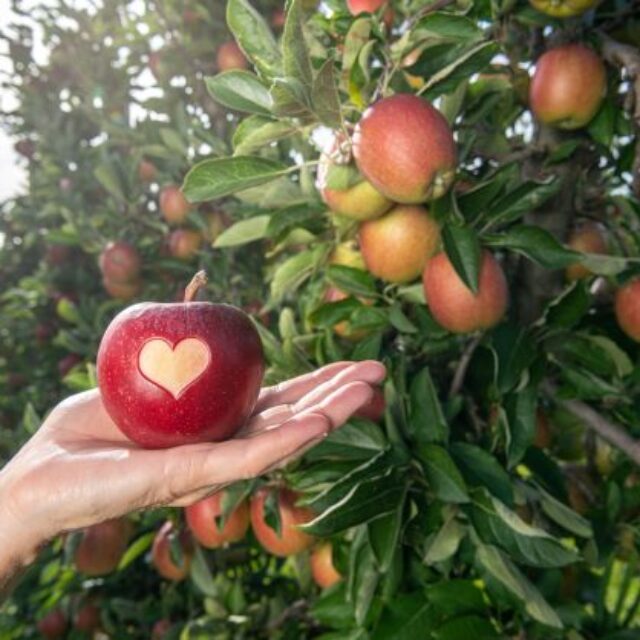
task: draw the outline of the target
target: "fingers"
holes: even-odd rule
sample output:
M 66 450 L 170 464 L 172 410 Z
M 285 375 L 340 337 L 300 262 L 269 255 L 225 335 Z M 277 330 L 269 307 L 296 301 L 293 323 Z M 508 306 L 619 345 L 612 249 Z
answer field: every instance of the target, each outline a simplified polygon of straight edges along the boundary
M 255 414 L 278 405 L 295 403 L 302 397 L 320 385 L 347 369 L 353 367 L 362 367 L 366 370 L 373 368 L 382 372 L 380 380 L 384 375 L 384 367 L 381 363 L 374 361 L 366 361 L 355 363 L 346 361 L 330 364 L 315 371 L 281 383 L 275 386 L 264 389 L 261 394 L 255 409 Z
M 303 412 L 317 404 L 337 389 L 356 381 L 362 381 L 372 385 L 378 384 L 385 376 L 385 367 L 376 361 L 366 361 L 359 363 L 353 363 L 341 368 L 332 377 L 314 385 L 310 385 L 307 379 L 302 386 L 306 389 L 305 394 L 300 396 L 297 401 L 272 407 L 254 416 L 242 432 L 245 434 L 259 432 L 270 426 L 286 421 L 294 415 Z

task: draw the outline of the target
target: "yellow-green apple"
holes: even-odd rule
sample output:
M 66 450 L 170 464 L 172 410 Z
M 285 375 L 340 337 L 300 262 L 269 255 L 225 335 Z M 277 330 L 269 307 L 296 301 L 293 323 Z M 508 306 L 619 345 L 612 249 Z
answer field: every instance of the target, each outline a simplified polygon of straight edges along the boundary
M 568 130 L 580 128 L 589 123 L 599 109 L 606 92 L 606 70 L 600 57 L 591 49 L 581 44 L 567 44 L 550 49 L 538 59 L 533 77 L 530 85 L 529 100 L 530 107 L 539 122 Z
M 451 129 L 442 114 L 424 99 L 410 94 L 398 94 L 375 103 L 366 110 L 356 127 L 353 140 L 353 150 L 357 165 L 363 175 L 374 187 L 388 198 L 399 203 L 414 204 L 442 196 L 449 188 L 454 180 L 456 165 L 456 147 Z
M 187 531 L 177 531 L 172 521 L 167 520 L 157 532 L 152 545 L 151 556 L 152 562 L 159 574 L 166 579 L 177 582 L 183 580 L 189 573 L 193 551 L 192 541 Z M 180 548 L 179 557 L 174 558 L 171 548 L 173 544 Z
M 283 557 L 296 554 L 312 546 L 315 541 L 314 537 L 300 530 L 297 526 L 313 520 L 315 514 L 310 509 L 295 505 L 300 496 L 294 491 L 284 488 L 279 489 L 263 487 L 252 496 L 250 511 L 252 529 L 259 543 L 269 552 L 277 556 Z M 280 517 L 280 534 L 265 521 L 265 503 L 273 491 L 277 492 L 274 497 Z
M 618 289 L 615 298 L 615 312 L 618 324 L 625 333 L 636 342 L 640 342 L 640 278 L 635 278 Z
M 66 634 L 68 626 L 68 621 L 63 611 L 59 608 L 55 608 L 49 612 L 37 622 L 37 628 L 41 635 L 48 640 L 61 640 Z
M 171 256 L 181 260 L 188 261 L 194 258 L 200 250 L 203 240 L 202 234 L 199 231 L 190 229 L 178 229 L 171 232 L 168 239 L 168 245 Z
M 109 242 L 99 256 L 99 267 L 104 279 L 117 283 L 130 282 L 136 280 L 139 275 L 141 267 L 141 258 L 136 248 L 126 241 Z
M 191 209 L 190 205 L 177 185 L 168 185 L 162 188 L 159 198 L 159 204 L 161 212 L 166 221 L 171 224 L 179 224 L 185 221 Z
M 113 298 L 125 301 L 130 301 L 139 295 L 142 290 L 142 284 L 141 280 L 137 279 L 130 282 L 119 282 L 113 281 L 107 278 L 103 278 L 102 283 L 107 293 Z
M 157 170 L 155 165 L 151 162 L 143 158 L 139 163 L 138 168 L 138 176 L 141 182 L 149 183 L 154 181 L 157 175 Z
M 192 301 L 198 290 L 206 283 L 206 276 L 200 271 L 187 288 L 184 303 L 141 303 L 125 309 L 111 322 L 102 339 L 97 356 L 97 372 L 103 403 L 110 416 L 127 437 L 145 448 L 162 448 L 191 443 L 225 440 L 234 435 L 252 413 L 260 388 L 264 371 L 262 345 L 257 331 L 249 317 L 243 312 L 229 305 Z
M 352 241 L 347 241 L 337 245 L 329 258 L 329 265 L 346 266 L 356 269 L 365 270 L 366 266 L 361 252 L 358 248 L 356 243 Z
M 596 223 L 590 222 L 582 225 L 572 231 L 568 239 L 567 244 L 573 250 L 583 253 L 587 253 L 606 254 L 608 250 L 607 243 L 602 227 Z M 568 266 L 566 270 L 566 276 L 568 280 L 572 281 L 588 277 L 593 273 L 580 262 Z
M 440 230 L 437 223 L 424 207 L 413 205 L 397 205 L 386 214 L 380 218 L 362 223 L 359 230 L 359 240 L 362 253 L 368 271 L 377 277 L 389 282 L 404 283 L 412 281 L 421 274 L 429 257 L 437 251 L 440 241 Z
M 508 302 L 508 288 L 504 273 L 500 265 L 491 253 L 484 251 L 481 258 L 478 292 L 474 294 L 459 276 L 446 254 L 442 252 L 428 260 L 423 276 L 423 282 L 426 301 L 433 316 L 441 326 L 454 333 L 466 333 L 493 327 L 501 320 L 505 313 Z
M 216 58 L 216 63 L 219 71 L 224 71 L 242 69 L 247 69 L 249 66 L 249 62 L 235 40 L 231 40 L 220 45 L 217 51 Z
M 332 586 L 341 580 L 342 576 L 336 569 L 333 562 L 332 549 L 332 544 L 327 541 L 319 544 L 313 549 L 310 558 L 310 563 L 312 576 L 317 585 L 324 589 Z
M 600 0 L 529 0 L 532 6 L 541 12 L 556 18 L 565 18 L 577 16 L 596 6 Z
M 222 514 L 222 500 L 224 495 L 224 491 L 216 493 L 185 508 L 186 521 L 193 535 L 202 546 L 209 548 L 216 548 L 228 543 L 236 542 L 244 538 L 248 529 L 250 517 L 248 501 L 244 500 L 238 504 L 228 516 L 223 527 L 219 528 L 217 520 Z
M 84 529 L 74 555 L 74 563 L 77 571 L 89 576 L 100 576 L 108 574 L 116 569 L 126 549 L 131 530 L 130 526 L 127 520 L 121 518 L 106 521 Z

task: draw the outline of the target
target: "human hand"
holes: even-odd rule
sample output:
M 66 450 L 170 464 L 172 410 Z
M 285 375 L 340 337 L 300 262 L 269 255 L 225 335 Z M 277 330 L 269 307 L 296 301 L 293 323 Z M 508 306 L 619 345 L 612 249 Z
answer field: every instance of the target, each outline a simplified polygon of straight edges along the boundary
M 10 562 L 24 564 L 42 543 L 61 532 L 87 526 L 140 509 L 163 505 L 186 506 L 235 481 L 260 475 L 300 455 L 343 423 L 372 397 L 372 385 L 380 383 L 386 374 L 383 365 L 373 360 L 359 363 L 342 362 L 329 365 L 317 371 L 262 390 L 252 417 L 235 438 L 220 443 L 204 443 L 159 450 L 142 450 L 122 434 L 106 412 L 97 389 L 73 396 L 56 407 L 38 431 L 0 473 L 0 579 Z

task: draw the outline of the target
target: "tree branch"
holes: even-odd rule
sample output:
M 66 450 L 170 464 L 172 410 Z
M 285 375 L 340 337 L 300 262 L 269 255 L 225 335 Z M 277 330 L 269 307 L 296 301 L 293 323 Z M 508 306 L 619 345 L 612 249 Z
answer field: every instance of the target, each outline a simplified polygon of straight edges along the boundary
M 462 355 L 455 372 L 448 395 L 451 397 L 457 394 L 460 390 L 464 381 L 465 376 L 472 357 L 484 334 L 479 334 L 467 345 Z

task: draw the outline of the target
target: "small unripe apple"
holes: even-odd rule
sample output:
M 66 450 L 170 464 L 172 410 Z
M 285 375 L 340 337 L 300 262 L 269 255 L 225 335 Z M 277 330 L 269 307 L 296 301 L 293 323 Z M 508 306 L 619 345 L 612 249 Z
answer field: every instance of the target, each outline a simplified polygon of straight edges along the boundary
M 608 251 L 607 242 L 602 228 L 598 223 L 589 222 L 573 230 L 568 239 L 567 244 L 569 248 L 582 253 L 606 254 Z M 568 280 L 572 281 L 588 277 L 593 273 L 579 262 L 566 267 L 566 276 Z
M 640 342 L 640 278 L 635 278 L 618 289 L 615 298 L 615 312 L 618 323 L 623 332 L 636 342 Z
M 600 0 L 530 0 L 531 5 L 539 11 L 553 17 L 560 18 L 564 18 L 577 16 L 596 6 Z
M 165 448 L 184 444 L 225 440 L 234 435 L 251 414 L 258 396 L 264 371 L 264 365 L 261 341 L 256 329 L 246 314 L 229 305 L 192 301 L 198 290 L 207 280 L 201 271 L 187 288 L 184 303 L 141 303 L 125 309 L 111 322 L 102 339 L 97 356 L 97 374 L 103 402 L 108 413 L 124 434 L 139 445 L 148 448 Z
M 83 530 L 82 535 L 74 554 L 74 563 L 77 571 L 89 576 L 101 576 L 113 572 L 117 567 L 126 549 L 131 529 L 127 520 L 120 518 L 106 521 L 89 527 Z
M 249 504 L 245 499 L 230 513 L 223 527 L 219 530 L 216 518 L 222 515 L 222 499 L 225 492 L 219 492 L 185 508 L 185 514 L 187 523 L 193 535 L 200 544 L 208 548 L 216 548 L 228 543 L 236 542 L 244 538 L 249 526 Z
M 368 271 L 377 277 L 389 282 L 398 283 L 407 283 L 418 277 L 422 272 L 428 259 L 437 251 L 440 241 L 440 230 L 438 225 L 425 208 L 414 205 L 398 205 L 389 212 L 380 218 L 361 223 L 359 233 L 360 248 Z
M 386 403 L 383 390 L 375 386 L 373 395 L 370 401 L 355 412 L 354 416 L 372 421 L 373 422 L 380 422 L 384 416 L 386 408 Z
M 57 244 L 53 244 L 48 246 L 47 247 L 45 253 L 45 262 L 51 266 L 62 266 L 68 261 L 71 255 L 71 249 L 69 246 Z
M 607 79 L 604 64 L 594 51 L 581 44 L 569 44 L 556 47 L 544 53 L 538 60 L 530 87 L 529 104 L 536 118 L 542 123 L 565 129 L 577 129 L 589 123 L 599 109 L 606 92 Z
M 240 70 L 249 68 L 249 62 L 235 40 L 231 40 L 220 45 L 217 51 L 216 58 L 216 63 L 219 71 L 224 71 L 240 69 Z
M 112 298 L 124 301 L 129 301 L 137 297 L 142 292 L 142 282 L 139 280 L 135 280 L 131 282 L 115 282 L 103 277 L 102 283 L 106 291 Z
M 83 360 L 81 356 L 72 353 L 62 358 L 58 363 L 58 370 L 60 378 L 64 378 L 76 365 L 80 364 Z
M 250 508 L 252 529 L 257 539 L 264 549 L 277 556 L 283 557 L 297 554 L 313 545 L 315 538 L 299 529 L 298 526 L 312 520 L 315 515 L 309 508 L 296 506 L 296 502 L 299 498 L 297 493 L 288 489 L 276 489 L 264 487 L 256 492 L 252 498 Z M 265 503 L 271 491 L 277 491 L 276 499 L 280 517 L 281 527 L 280 535 L 265 522 Z
M 358 15 L 361 13 L 374 13 L 384 5 L 388 0 L 347 0 L 347 6 L 350 12 L 354 16 Z
M 153 542 L 151 554 L 152 561 L 159 574 L 166 579 L 177 582 L 183 580 L 189 573 L 193 551 L 191 539 L 186 531 L 177 532 L 172 521 L 166 521 L 158 531 Z M 178 535 L 177 544 L 180 546 L 181 554 L 180 562 L 174 561 L 171 551 L 172 540 Z
M 41 635 L 48 640 L 59 640 L 65 636 L 68 626 L 67 618 L 61 609 L 57 608 L 52 610 L 37 622 L 37 628 Z
M 402 203 L 414 204 L 437 198 L 447 192 L 454 179 L 457 160 L 455 142 L 450 128 L 443 115 L 427 101 L 411 94 L 398 94 L 391 97 L 380 100 L 367 109 L 356 127 L 353 140 L 353 150 L 357 165 L 364 177 L 379 191 L 391 200 Z
M 141 182 L 149 183 L 153 182 L 156 178 L 157 174 L 157 169 L 155 165 L 151 162 L 143 158 L 138 165 L 138 176 Z
M 141 258 L 136 248 L 126 241 L 109 242 L 99 256 L 99 267 L 104 278 L 114 283 L 119 283 L 130 282 L 136 280 L 140 272 L 141 266 Z
M 432 315 L 441 326 L 454 333 L 465 333 L 488 329 L 499 323 L 506 311 L 508 300 L 508 287 L 504 273 L 499 263 L 489 251 L 484 251 L 481 260 L 478 291 L 475 295 L 458 275 L 448 257 L 443 251 L 429 260 L 423 273 L 423 282 L 426 300 Z
M 182 193 L 179 187 L 175 185 L 168 185 L 162 188 L 159 198 L 159 204 L 161 212 L 166 221 L 171 224 L 179 224 L 185 221 L 191 209 L 191 206 Z
M 191 260 L 199 253 L 203 240 L 202 234 L 198 231 L 190 229 L 178 229 L 171 232 L 168 239 L 169 251 L 172 257 L 182 260 L 187 261 Z
M 365 271 L 366 267 L 363 256 L 356 243 L 352 241 L 349 241 L 338 244 L 332 253 L 329 259 L 329 265 L 344 266 Z
M 310 557 L 310 561 L 312 576 L 317 585 L 323 589 L 328 588 L 340 581 L 343 577 L 336 569 L 333 563 L 332 550 L 332 544 L 329 542 L 323 542 L 316 546 L 313 550 Z
M 171 628 L 172 624 L 170 620 L 166 619 L 160 619 L 154 623 L 151 634 L 151 640 L 163 640 Z
M 73 622 L 74 628 L 85 633 L 92 633 L 98 629 L 101 625 L 101 613 L 100 609 L 95 602 L 89 600 L 79 607 L 75 614 Z

